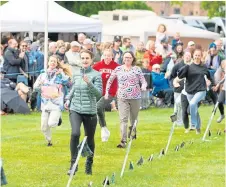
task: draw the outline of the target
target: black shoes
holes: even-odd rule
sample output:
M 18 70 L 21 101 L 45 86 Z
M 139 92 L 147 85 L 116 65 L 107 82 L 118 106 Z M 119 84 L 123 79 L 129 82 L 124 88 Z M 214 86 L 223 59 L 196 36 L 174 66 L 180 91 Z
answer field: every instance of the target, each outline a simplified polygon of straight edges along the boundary
M 87 159 L 85 165 L 85 173 L 88 175 L 92 175 L 92 169 L 93 161 L 93 157 L 87 157 Z
M 73 166 L 75 162 L 71 162 L 71 164 L 70 168 L 67 173 L 67 175 L 70 175 L 72 171 Z M 74 176 L 75 174 L 78 170 L 78 165 L 77 165 L 75 170 L 73 174 Z
M 48 142 L 47 146 L 49 147 L 53 145 L 51 142 Z
M 117 145 L 117 148 L 126 148 L 126 142 L 121 141 L 121 143 Z

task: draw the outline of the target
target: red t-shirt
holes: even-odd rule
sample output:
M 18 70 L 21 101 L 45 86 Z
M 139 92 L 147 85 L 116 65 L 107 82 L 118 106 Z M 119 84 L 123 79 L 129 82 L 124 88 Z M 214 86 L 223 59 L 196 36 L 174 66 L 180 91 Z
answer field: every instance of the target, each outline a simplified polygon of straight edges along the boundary
M 102 61 L 98 62 L 95 64 L 94 64 L 92 68 L 101 73 L 102 77 L 103 92 L 102 93 L 103 97 L 105 95 L 106 87 L 107 82 L 112 72 L 116 67 L 120 66 L 119 64 L 113 61 L 111 61 L 108 65 L 106 64 L 105 63 L 103 59 Z M 113 96 L 113 98 L 116 94 L 118 85 L 117 86 L 118 82 L 117 84 L 117 80 L 116 78 L 113 82 L 113 83 L 109 91 L 109 95 Z

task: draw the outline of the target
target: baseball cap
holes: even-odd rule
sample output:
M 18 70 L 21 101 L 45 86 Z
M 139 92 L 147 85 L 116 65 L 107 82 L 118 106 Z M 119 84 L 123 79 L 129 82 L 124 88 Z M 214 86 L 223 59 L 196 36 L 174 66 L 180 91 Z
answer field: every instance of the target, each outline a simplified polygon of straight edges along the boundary
M 209 46 L 209 49 L 214 48 L 216 49 L 217 47 L 215 43 L 211 43 Z
M 24 41 L 27 43 L 32 43 L 32 41 L 29 37 L 25 37 L 27 38 L 24 38 Z
M 190 41 L 188 42 L 188 46 L 192 46 L 196 44 L 194 43 L 196 42 Z
M 90 39 L 85 39 L 83 43 L 85 45 L 90 44 L 94 44 L 94 42 Z
M 114 42 L 121 41 L 121 37 L 119 36 L 114 36 Z
M 81 47 L 81 46 L 77 41 L 73 41 L 70 43 L 71 47 L 78 46 L 76 47 Z

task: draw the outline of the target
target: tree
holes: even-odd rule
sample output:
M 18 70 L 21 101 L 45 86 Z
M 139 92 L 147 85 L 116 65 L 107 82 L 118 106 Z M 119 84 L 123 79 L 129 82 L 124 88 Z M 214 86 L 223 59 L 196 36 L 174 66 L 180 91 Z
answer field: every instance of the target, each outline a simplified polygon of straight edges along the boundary
M 202 9 L 207 11 L 208 12 L 208 16 L 211 18 L 212 17 L 216 17 L 220 16 L 221 17 L 225 17 L 225 13 L 226 9 L 225 10 L 226 5 L 225 1 L 210 1 L 212 2 L 207 1 L 203 1 L 202 3 L 201 1 L 201 7 Z
M 93 14 L 98 14 L 99 11 L 121 9 L 133 9 L 152 10 L 151 8 L 147 6 L 145 2 L 137 1 L 94 1 L 55 1 L 59 4 L 67 9 L 71 11 L 79 14 L 85 16 L 89 16 Z
M 0 6 L 8 2 L 6 1 L 0 1 Z
M 147 5 L 145 2 L 139 1 L 123 1 L 119 2 L 116 6 L 116 9 L 130 9 L 145 10 L 152 10 L 152 8 L 148 6 Z
M 170 1 L 170 5 L 173 6 L 173 5 L 177 5 L 181 7 L 182 7 L 183 3 L 182 1 Z

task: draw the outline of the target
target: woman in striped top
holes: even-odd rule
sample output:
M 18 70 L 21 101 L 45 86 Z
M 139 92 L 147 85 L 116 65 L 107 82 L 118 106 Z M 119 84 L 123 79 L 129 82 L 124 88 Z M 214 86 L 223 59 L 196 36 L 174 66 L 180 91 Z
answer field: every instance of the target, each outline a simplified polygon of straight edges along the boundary
M 134 55 L 131 51 L 128 51 L 123 54 L 123 65 L 116 68 L 112 73 L 107 83 L 105 97 L 105 99 L 108 99 L 109 95 L 109 91 L 112 84 L 115 78 L 117 78 L 118 82 L 118 89 L 117 93 L 118 101 L 118 106 L 120 119 L 121 137 L 121 142 L 117 147 L 121 148 L 125 148 L 126 147 L 127 137 L 127 126 L 129 115 L 130 117 L 130 123 L 131 123 L 129 135 L 128 134 L 129 138 L 131 133 L 132 127 L 133 125 L 138 116 L 139 111 L 141 102 L 141 90 L 144 91 L 146 90 L 147 84 L 140 68 L 140 67 L 135 66 L 136 60 L 135 56 Z M 138 85 L 141 81 L 142 86 Z

